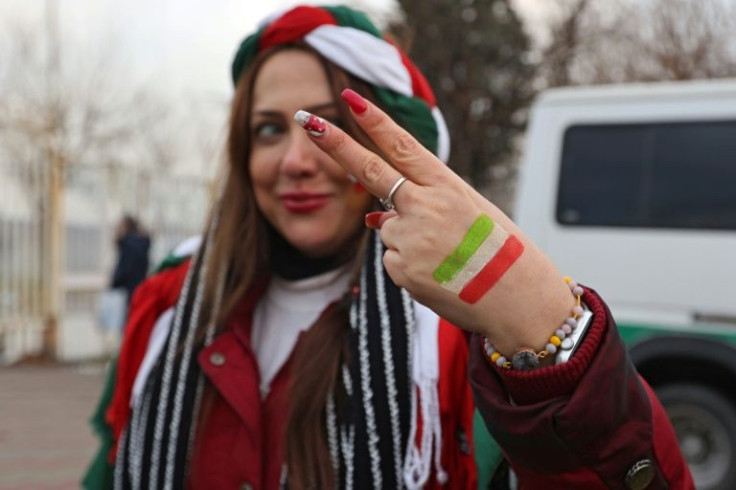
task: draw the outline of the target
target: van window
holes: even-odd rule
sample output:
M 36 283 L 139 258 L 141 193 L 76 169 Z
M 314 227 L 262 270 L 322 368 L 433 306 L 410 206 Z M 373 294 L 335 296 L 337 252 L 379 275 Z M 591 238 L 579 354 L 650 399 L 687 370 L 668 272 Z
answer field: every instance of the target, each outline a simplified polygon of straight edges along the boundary
M 558 222 L 564 225 L 715 229 L 736 229 L 736 121 L 659 123 L 616 125 L 578 125 L 569 127 L 564 136 L 556 215 Z

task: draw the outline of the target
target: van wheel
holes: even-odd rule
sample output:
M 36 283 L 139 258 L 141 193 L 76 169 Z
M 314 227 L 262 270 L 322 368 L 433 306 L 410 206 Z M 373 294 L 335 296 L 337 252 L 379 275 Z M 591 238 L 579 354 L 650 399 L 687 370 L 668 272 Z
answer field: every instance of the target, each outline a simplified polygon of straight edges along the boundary
M 688 464 L 697 488 L 701 490 L 726 490 L 736 488 L 736 465 L 732 464 L 736 454 L 736 407 L 714 389 L 698 385 L 673 383 L 661 386 L 655 390 L 667 413 L 676 433 L 684 456 Z

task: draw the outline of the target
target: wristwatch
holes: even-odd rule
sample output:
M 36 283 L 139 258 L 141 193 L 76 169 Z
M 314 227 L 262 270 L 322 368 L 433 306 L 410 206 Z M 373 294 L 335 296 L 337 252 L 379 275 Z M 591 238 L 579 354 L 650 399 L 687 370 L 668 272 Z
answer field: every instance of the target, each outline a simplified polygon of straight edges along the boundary
M 593 314 L 585 304 L 582 304 L 584 312 L 578 319 L 576 328 L 566 337 L 573 340 L 573 347 L 567 350 L 559 349 L 556 358 L 555 364 L 560 364 L 568 361 L 573 355 L 582 342 L 586 332 L 591 322 L 592 322 Z

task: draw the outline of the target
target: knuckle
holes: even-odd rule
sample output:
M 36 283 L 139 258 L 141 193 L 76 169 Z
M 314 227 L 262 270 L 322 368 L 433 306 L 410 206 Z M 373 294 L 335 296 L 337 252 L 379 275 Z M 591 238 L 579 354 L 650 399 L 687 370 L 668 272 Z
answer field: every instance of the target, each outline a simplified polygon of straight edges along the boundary
M 409 162 L 416 159 L 419 149 L 417 141 L 410 135 L 406 133 L 402 133 L 395 138 L 392 146 L 394 157 L 397 162 Z
M 437 174 L 434 178 L 435 180 L 434 184 L 443 187 L 449 186 L 453 184 L 455 179 L 452 178 L 454 174 L 442 172 Z
M 336 132 L 333 137 L 329 139 L 328 145 L 330 150 L 333 154 L 338 155 L 342 154 L 348 144 L 348 140 L 347 135 L 341 132 Z
M 452 212 L 455 207 L 454 203 L 444 200 L 438 200 L 433 203 L 436 214 L 440 216 L 451 216 Z
M 384 244 L 385 246 L 387 238 L 386 233 L 386 223 L 384 223 L 379 230 L 379 235 L 381 240 Z M 384 258 L 385 260 L 385 255 Z
M 391 254 L 385 253 L 383 257 L 383 264 L 387 272 L 391 278 L 394 283 L 400 288 L 404 288 L 406 284 L 406 278 L 401 269 L 399 265 L 394 259 Z
M 404 184 L 397 192 L 396 199 L 401 199 L 402 209 L 413 208 L 421 205 L 422 199 L 413 192 L 414 189 Z M 398 196 L 402 196 L 399 198 Z
M 369 155 L 364 158 L 362 169 L 363 176 L 367 184 L 374 184 L 382 180 L 386 173 L 386 168 L 387 166 L 381 159 L 374 155 Z

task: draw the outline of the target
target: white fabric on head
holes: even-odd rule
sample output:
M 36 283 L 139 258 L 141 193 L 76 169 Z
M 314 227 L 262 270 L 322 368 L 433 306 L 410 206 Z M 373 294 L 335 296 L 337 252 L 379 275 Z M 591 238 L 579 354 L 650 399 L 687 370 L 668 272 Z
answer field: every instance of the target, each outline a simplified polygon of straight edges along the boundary
M 364 31 L 351 27 L 331 25 L 323 25 L 316 28 L 304 37 L 305 42 L 314 48 L 323 56 L 348 72 L 378 87 L 384 87 L 405 96 L 414 96 L 412 85 L 411 75 L 403 63 L 399 51 L 392 45 L 386 41 Z
M 353 75 L 379 87 L 384 87 L 407 97 L 414 97 L 411 76 L 395 46 L 386 41 L 364 31 L 351 27 L 332 25 L 322 25 L 305 36 L 304 41 L 330 61 Z M 450 140 L 448 128 L 439 108 L 431 106 L 431 112 L 437 128 L 437 157 L 447 164 L 450 153 Z
M 451 146 L 450 145 L 450 135 L 444 117 L 438 107 L 432 107 L 432 115 L 436 123 L 438 136 L 437 137 L 437 156 L 443 163 L 448 163 L 449 159 Z

